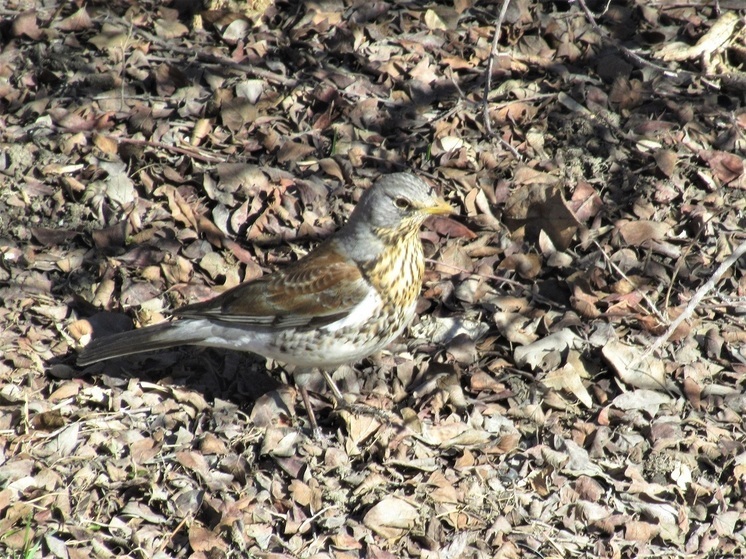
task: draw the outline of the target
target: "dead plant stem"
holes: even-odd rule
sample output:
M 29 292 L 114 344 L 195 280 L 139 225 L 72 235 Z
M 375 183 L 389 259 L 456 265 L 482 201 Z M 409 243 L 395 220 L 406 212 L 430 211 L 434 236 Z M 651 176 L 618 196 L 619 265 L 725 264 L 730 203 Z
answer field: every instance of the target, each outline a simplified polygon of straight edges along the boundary
M 656 339 L 654 343 L 631 364 L 628 368 L 633 368 L 641 363 L 659 349 L 671 336 L 678 327 L 680 325 L 691 316 L 701 301 L 715 286 L 726 271 L 738 261 L 746 252 L 746 241 L 743 241 L 732 253 L 727 259 L 723 261 L 707 282 L 701 286 L 689 302 L 684 310 L 669 326 L 665 333 Z

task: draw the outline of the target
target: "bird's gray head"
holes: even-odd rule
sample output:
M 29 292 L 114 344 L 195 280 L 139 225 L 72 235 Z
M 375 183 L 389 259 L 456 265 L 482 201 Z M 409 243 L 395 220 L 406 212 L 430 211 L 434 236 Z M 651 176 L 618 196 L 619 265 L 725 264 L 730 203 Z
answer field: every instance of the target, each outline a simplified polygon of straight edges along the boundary
M 396 173 L 383 176 L 370 188 L 362 196 L 350 218 L 350 223 L 366 224 L 373 231 L 381 234 L 399 236 L 417 231 L 422 223 L 431 215 L 439 215 L 453 213 L 453 208 L 437 195 L 432 187 L 416 176 L 408 173 Z

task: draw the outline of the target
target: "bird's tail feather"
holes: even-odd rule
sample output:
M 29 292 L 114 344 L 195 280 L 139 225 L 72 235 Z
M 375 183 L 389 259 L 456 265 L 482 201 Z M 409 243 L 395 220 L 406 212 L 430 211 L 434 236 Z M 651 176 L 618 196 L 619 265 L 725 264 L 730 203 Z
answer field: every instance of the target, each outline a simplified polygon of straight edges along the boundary
M 182 326 L 185 322 L 179 321 L 163 323 L 108 336 L 92 340 L 80 353 L 77 360 L 78 366 L 84 366 L 104 360 L 183 345 L 198 343 L 202 338 Z

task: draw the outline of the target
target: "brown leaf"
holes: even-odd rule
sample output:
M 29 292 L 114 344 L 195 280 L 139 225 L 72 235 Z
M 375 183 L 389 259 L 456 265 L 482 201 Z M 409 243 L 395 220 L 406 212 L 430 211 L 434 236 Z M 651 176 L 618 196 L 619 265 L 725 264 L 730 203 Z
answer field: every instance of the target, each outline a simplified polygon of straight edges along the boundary
M 226 543 L 219 535 L 203 526 L 197 521 L 193 521 L 189 527 L 188 537 L 191 549 L 196 552 L 207 552 L 213 557 L 213 550 L 220 550 L 224 553 L 229 550 Z
M 73 32 L 92 28 L 93 24 L 85 6 L 84 6 L 55 25 L 55 27 L 63 31 L 68 31 Z
M 173 95 L 177 89 L 189 86 L 191 82 L 187 76 L 182 71 L 179 67 L 166 63 L 162 63 L 156 67 L 153 76 L 155 80 L 157 94 L 165 97 Z
M 183 451 L 176 453 L 175 458 L 179 464 L 180 464 L 185 468 L 195 471 L 203 477 L 209 476 L 210 468 L 205 458 L 199 452 L 193 451 Z
M 582 379 L 590 377 L 581 360 L 579 354 L 575 351 L 571 351 L 567 363 L 560 368 L 550 372 L 542 379 L 542 383 L 547 386 L 559 390 L 564 390 L 573 394 L 586 407 L 591 408 L 593 404 L 591 397 L 583 383 Z
M 258 116 L 258 111 L 256 105 L 244 97 L 237 97 L 224 102 L 221 109 L 221 119 L 224 125 L 233 133 L 237 133 L 248 124 L 255 121 Z
M 223 29 L 222 38 L 227 44 L 234 45 L 243 40 L 247 36 L 251 29 L 251 25 L 250 22 L 242 18 L 236 18 Z
M 38 242 L 43 245 L 50 246 L 61 245 L 73 238 L 78 234 L 76 231 L 61 229 L 56 229 L 41 227 L 31 227 L 31 233 Z
M 633 246 L 640 246 L 645 242 L 651 240 L 659 241 L 665 239 L 671 228 L 669 224 L 647 220 L 631 221 L 625 220 L 620 220 L 614 225 L 617 229 L 626 243 Z
M 130 446 L 130 456 L 135 464 L 143 464 L 152 459 L 159 453 L 162 445 L 155 442 L 155 440 L 149 437 L 146 437 L 134 442 Z
M 76 395 L 80 392 L 80 384 L 77 382 L 67 382 L 62 385 L 49 395 L 48 399 L 53 402 L 66 399 L 72 397 Z
M 118 145 L 117 141 L 110 137 L 99 134 L 94 134 L 93 139 L 94 145 L 100 149 L 104 153 L 108 155 L 112 155 L 116 153 L 118 149 Z
M 522 345 L 527 345 L 535 341 L 538 337 L 536 330 L 538 326 L 538 321 L 521 313 L 513 312 L 506 312 L 498 311 L 493 316 L 493 320 L 501 335 L 503 335 L 509 342 Z
M 678 156 L 675 151 L 664 149 L 655 151 L 655 157 L 656 163 L 659 169 L 665 176 L 669 178 L 673 176 L 676 165 L 678 161 Z
M 326 158 L 319 160 L 319 164 L 322 169 L 325 173 L 338 179 L 342 183 L 346 182 L 343 172 L 340 166 L 334 159 L 330 158 Z
M 157 36 L 158 36 L 164 39 L 171 39 L 184 36 L 189 33 L 189 29 L 177 20 L 158 19 L 153 23 Z
M 295 502 L 304 507 L 310 505 L 313 499 L 313 491 L 309 486 L 301 481 L 296 479 L 291 481 L 289 487 L 290 494 Z
M 303 143 L 287 140 L 289 141 L 284 142 L 277 155 L 277 161 L 280 163 L 296 162 L 301 161 L 310 154 L 314 153 L 316 151 L 314 147 Z
M 93 230 L 91 233 L 92 238 L 97 249 L 105 251 L 115 248 L 124 247 L 126 240 L 129 222 L 125 220 L 113 224 L 105 228 Z
M 381 536 L 388 539 L 393 539 L 400 538 L 408 531 L 413 528 L 419 516 L 417 508 L 408 502 L 400 498 L 393 496 L 387 496 L 371 508 L 365 515 L 363 519 L 364 525 L 371 529 Z
M 450 238 L 463 238 L 468 240 L 477 238 L 477 234 L 476 234 L 466 226 L 451 218 L 437 217 L 429 220 L 430 228 L 437 232 L 439 235 Z
M 528 254 L 517 254 L 519 253 L 505 257 L 498 266 L 498 269 L 504 269 L 516 271 L 519 275 L 525 279 L 532 279 L 538 276 L 541 271 L 542 260 L 540 256 L 534 253 Z
M 656 524 L 640 521 L 631 520 L 625 526 L 625 530 L 624 539 L 629 540 L 643 542 L 649 542 L 659 534 L 660 529 Z
M 537 108 L 532 103 L 517 102 L 513 102 L 505 105 L 498 110 L 490 113 L 490 117 L 493 121 L 493 125 L 500 126 L 508 124 L 513 125 L 517 123 L 524 123 L 533 119 L 537 112 Z
M 37 40 L 41 38 L 42 32 L 37 23 L 36 10 L 32 10 L 20 14 L 13 22 L 11 26 L 11 35 L 14 37 L 18 37 L 25 36 L 30 39 Z
M 575 334 L 569 329 L 564 329 L 542 338 L 526 346 L 519 346 L 514 349 L 514 357 L 515 361 L 518 366 L 528 366 L 533 370 L 548 371 L 559 367 L 568 351 L 578 345 L 579 340 Z
M 707 162 L 717 178 L 724 184 L 729 184 L 744 174 L 744 160 L 736 154 L 722 151 L 712 150 L 708 150 L 700 153 L 700 157 Z
M 659 359 L 649 356 L 640 363 L 632 366 L 637 361 L 643 350 L 617 341 L 611 341 L 602 348 L 602 355 L 612 367 L 623 382 L 635 388 L 644 388 L 652 390 L 665 390 L 669 383 L 663 362 Z
M 506 203 L 504 218 L 505 223 L 514 232 L 520 228 L 524 229 L 526 238 L 534 242 L 538 242 L 539 232 L 544 231 L 551 240 L 557 250 L 563 251 L 568 248 L 577 230 L 579 223 L 565 202 L 558 188 L 544 184 L 532 184 L 526 187 L 515 190 Z
M 62 427 L 67 423 L 58 410 L 52 411 L 39 413 L 33 417 L 31 424 L 34 429 L 53 431 Z M 70 397 L 74 394 L 70 393 Z M 58 395 L 56 399 L 60 399 Z M 52 399 L 50 395 L 50 400 Z
M 133 46 L 133 40 L 125 30 L 109 23 L 104 23 L 100 33 L 89 39 L 89 42 L 96 46 L 99 50 L 122 50 L 129 46 Z
M 575 187 L 571 200 L 568 205 L 579 222 L 586 222 L 597 215 L 604 205 L 601 198 L 593 187 L 585 181 L 581 181 Z

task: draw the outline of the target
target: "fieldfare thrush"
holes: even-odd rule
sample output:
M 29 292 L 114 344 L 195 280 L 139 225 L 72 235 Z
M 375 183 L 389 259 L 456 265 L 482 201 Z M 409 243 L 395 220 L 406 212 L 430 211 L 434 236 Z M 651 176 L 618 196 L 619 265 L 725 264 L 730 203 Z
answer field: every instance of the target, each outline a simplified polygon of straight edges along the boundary
M 109 359 L 181 345 L 196 345 L 248 351 L 303 369 L 319 368 L 338 400 L 341 396 L 328 373 L 341 365 L 356 362 L 383 348 L 400 335 L 413 318 L 424 271 L 424 256 L 419 234 L 420 227 L 429 216 L 453 213 L 453 209 L 422 180 L 408 173 L 385 175 L 363 194 L 346 224 L 332 236 L 302 258 L 279 271 L 239 285 L 210 300 L 182 307 L 174 311 L 175 320 L 93 340 L 81 352 L 77 363 L 82 366 Z M 298 382 L 311 423 L 316 427 L 305 386 Z

